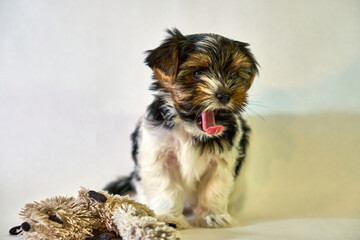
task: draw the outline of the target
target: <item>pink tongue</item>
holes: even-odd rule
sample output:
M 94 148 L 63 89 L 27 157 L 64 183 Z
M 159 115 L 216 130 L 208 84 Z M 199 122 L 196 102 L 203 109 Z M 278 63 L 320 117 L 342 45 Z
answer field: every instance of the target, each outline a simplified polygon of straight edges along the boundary
M 223 131 L 223 126 L 221 125 L 215 126 L 215 122 L 214 111 L 207 111 L 202 113 L 202 127 L 204 131 L 205 131 L 209 134 L 214 135 Z

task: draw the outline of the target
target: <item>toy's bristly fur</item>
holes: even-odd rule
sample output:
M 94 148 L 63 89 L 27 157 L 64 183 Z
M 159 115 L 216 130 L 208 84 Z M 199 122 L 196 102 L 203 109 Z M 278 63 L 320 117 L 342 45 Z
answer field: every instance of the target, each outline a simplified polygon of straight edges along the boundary
M 126 196 L 116 196 L 103 192 L 89 191 L 83 188 L 79 192 L 78 197 L 65 197 L 59 196 L 47 199 L 43 201 L 26 204 L 20 214 L 24 222 L 21 226 L 15 227 L 10 230 L 10 234 L 15 235 L 20 234 L 24 239 L 35 240 L 54 240 L 58 239 L 65 240 L 109 240 L 113 237 L 120 237 L 125 240 L 158 239 L 179 239 L 178 234 L 174 228 L 170 227 L 163 222 L 158 221 L 153 211 L 146 206 L 133 200 Z
M 132 136 L 133 147 L 132 154 L 135 164 L 134 174 L 125 183 L 135 186 L 139 199 L 150 206 L 162 219 L 175 224 L 180 228 L 186 228 L 190 225 L 182 214 L 184 203 L 190 205 L 195 212 L 194 224 L 203 227 L 222 227 L 231 226 L 232 219 L 228 212 L 228 198 L 246 155 L 250 129 L 243 117 L 243 113 L 247 104 L 248 92 L 258 71 L 258 64 L 249 48 L 249 44 L 211 33 L 184 35 L 177 29 L 168 30 L 168 36 L 157 48 L 147 51 L 145 62 L 153 71 L 153 81 L 149 89 L 154 92 L 154 100 L 148 107 L 146 113 L 140 120 Z M 123 179 L 111 186 L 121 186 L 121 194 L 125 186 Z M 116 188 L 106 188 L 112 190 L 116 193 Z

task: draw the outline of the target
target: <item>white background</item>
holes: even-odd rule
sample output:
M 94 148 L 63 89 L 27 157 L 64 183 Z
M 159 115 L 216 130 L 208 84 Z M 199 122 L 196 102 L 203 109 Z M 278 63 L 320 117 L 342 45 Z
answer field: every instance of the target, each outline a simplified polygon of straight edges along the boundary
M 355 239 L 360 233 L 351 221 L 360 217 L 360 60 L 360 1 L 352 1 L 117 1 L 35 1 L 1 0 L 0 5 L 0 201 L 1 210 L 0 236 L 14 225 L 21 223 L 16 214 L 25 203 L 56 195 L 75 195 L 80 185 L 98 190 L 117 176 L 128 174 L 134 168 L 130 156 L 130 135 L 138 119 L 153 98 L 147 89 L 151 81 L 151 72 L 143 63 L 145 50 L 156 48 L 165 36 L 164 29 L 176 27 L 185 34 L 212 32 L 237 40 L 248 42 L 261 67 L 250 93 L 250 104 L 247 110 L 247 117 L 253 129 L 249 159 L 239 181 L 240 196 L 236 202 L 242 224 L 258 224 L 266 220 L 303 218 L 305 217 L 347 219 L 343 225 L 335 221 L 323 226 L 333 231 L 314 231 L 315 239 L 324 234 Z M 280 234 L 284 226 L 297 226 L 300 222 L 275 223 Z M 290 227 L 282 234 L 308 234 Z M 251 229 L 262 232 L 266 239 L 270 236 L 266 227 Z M 239 233 L 231 235 L 228 239 L 237 239 Z M 343 226 L 334 234 L 334 226 Z

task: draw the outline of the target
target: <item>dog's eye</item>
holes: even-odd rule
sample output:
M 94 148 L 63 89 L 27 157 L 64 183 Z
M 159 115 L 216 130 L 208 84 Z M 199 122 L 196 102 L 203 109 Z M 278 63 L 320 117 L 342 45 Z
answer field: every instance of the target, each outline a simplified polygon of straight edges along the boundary
M 231 76 L 231 80 L 235 81 L 236 79 L 237 81 L 238 75 L 235 73 L 233 73 Z
M 193 75 L 194 80 L 199 81 L 200 80 L 200 76 L 201 76 L 203 72 L 201 70 L 197 70 L 195 71 L 194 71 L 192 75 Z

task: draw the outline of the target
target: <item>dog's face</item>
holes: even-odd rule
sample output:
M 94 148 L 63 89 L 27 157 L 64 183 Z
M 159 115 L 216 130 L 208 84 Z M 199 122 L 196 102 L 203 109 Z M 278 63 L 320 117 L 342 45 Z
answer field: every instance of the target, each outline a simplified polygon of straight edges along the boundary
M 153 71 L 155 81 L 152 86 L 152 90 L 158 91 L 158 95 L 162 96 L 167 102 L 174 106 L 181 119 L 193 135 L 200 135 L 204 134 L 209 137 L 219 134 L 223 131 L 223 125 L 216 124 L 221 122 L 221 116 L 227 113 L 238 113 L 242 111 L 247 102 L 247 92 L 250 87 L 257 72 L 257 63 L 253 56 L 248 48 L 248 44 L 228 39 L 219 35 L 213 34 L 199 34 L 184 36 L 176 29 L 173 31 L 168 31 L 170 35 L 158 48 L 148 51 L 148 55 L 145 61 Z

